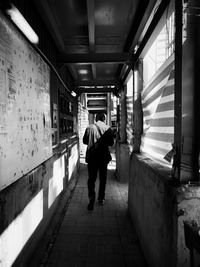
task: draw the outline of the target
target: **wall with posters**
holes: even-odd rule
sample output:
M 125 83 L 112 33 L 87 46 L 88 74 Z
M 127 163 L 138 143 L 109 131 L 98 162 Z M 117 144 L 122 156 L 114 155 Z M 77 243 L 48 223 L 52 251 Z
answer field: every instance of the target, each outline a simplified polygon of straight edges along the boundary
M 50 107 L 50 96 L 49 91 L 50 75 L 50 71 L 48 66 L 7 19 L 0 13 L 0 190 L 4 188 L 24 175 L 52 156 L 52 147 Z
M 67 95 L 67 91 L 58 78 L 56 73 L 50 69 L 35 50 L 8 19 L 0 11 L 0 208 L 1 212 L 0 221 L 0 261 L 3 266 L 30 266 L 29 261 L 37 249 L 43 236 L 52 234 L 53 228 L 46 230 L 51 220 L 60 219 L 53 215 L 58 209 L 62 210 L 61 201 L 63 197 L 69 198 L 78 176 L 79 160 L 78 162 L 79 149 L 77 133 L 67 132 L 63 138 L 59 139 L 59 105 L 58 96 L 61 91 L 63 95 Z M 20 11 L 29 20 L 37 24 L 31 23 L 32 27 L 38 26 L 38 34 L 40 41 L 38 48 L 42 51 L 52 64 L 55 64 L 57 49 L 32 2 L 18 1 Z M 74 98 L 68 93 L 69 101 L 73 104 L 69 110 L 69 117 L 76 125 L 77 107 Z M 64 80 L 66 73 L 59 73 L 60 77 Z M 69 86 L 70 77 L 68 73 L 66 84 Z M 13 243 L 13 232 L 16 236 Z

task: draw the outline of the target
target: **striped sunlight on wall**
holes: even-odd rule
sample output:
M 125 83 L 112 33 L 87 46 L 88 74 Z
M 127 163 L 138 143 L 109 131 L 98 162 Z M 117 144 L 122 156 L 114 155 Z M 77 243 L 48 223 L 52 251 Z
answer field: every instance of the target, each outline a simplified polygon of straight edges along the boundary
M 84 107 L 79 101 L 78 106 L 78 122 L 79 130 L 80 146 L 80 157 L 85 157 L 86 150 L 87 146 L 83 144 L 83 137 L 85 130 L 89 124 L 88 116 L 88 112 L 86 108 L 84 108 Z
M 132 151 L 133 127 L 133 74 L 132 74 L 127 84 L 126 104 L 127 110 L 127 122 L 126 126 L 127 142 L 129 146 L 130 152 Z
M 163 65 L 160 69 L 145 88 L 142 93 L 143 120 L 144 129 L 142 138 L 141 147 L 141 151 L 150 155 L 155 159 L 163 163 L 170 164 L 169 159 L 168 161 L 164 159 L 166 155 L 172 148 L 172 144 L 174 141 L 174 55 L 172 55 Z

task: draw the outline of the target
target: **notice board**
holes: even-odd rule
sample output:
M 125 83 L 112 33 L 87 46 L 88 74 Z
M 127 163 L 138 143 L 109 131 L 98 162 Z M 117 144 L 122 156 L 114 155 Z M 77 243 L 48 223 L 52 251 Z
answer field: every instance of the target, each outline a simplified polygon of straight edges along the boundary
M 50 109 L 50 69 L 40 56 L 4 15 L 0 12 L 0 190 L 4 188 L 21 177 L 26 174 L 46 160 L 52 155 L 52 139 Z

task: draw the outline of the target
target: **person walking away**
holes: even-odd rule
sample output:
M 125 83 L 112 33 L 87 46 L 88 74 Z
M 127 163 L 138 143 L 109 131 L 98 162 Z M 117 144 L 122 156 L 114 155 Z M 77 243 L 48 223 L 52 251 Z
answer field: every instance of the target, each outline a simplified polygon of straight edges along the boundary
M 89 211 L 93 211 L 95 200 L 96 195 L 95 190 L 95 184 L 97 177 L 99 171 L 99 182 L 98 201 L 100 205 L 103 205 L 105 200 L 105 194 L 107 175 L 107 166 L 110 160 L 112 159 L 108 147 L 113 145 L 114 142 L 112 130 L 109 126 L 105 124 L 106 117 L 104 113 L 98 113 L 96 116 L 96 123 L 89 125 L 86 129 L 83 138 L 83 143 L 87 145 L 86 156 L 86 161 L 88 165 L 88 182 L 87 180 L 88 191 L 89 203 L 87 207 Z

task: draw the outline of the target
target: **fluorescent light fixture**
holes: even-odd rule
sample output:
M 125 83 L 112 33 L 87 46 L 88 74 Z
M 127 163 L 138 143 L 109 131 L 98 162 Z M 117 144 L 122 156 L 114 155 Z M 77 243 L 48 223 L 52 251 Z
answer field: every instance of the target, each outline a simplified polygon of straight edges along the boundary
M 24 34 L 29 40 L 31 43 L 36 44 L 39 42 L 39 39 L 37 35 L 25 19 L 19 11 L 14 5 L 11 5 L 11 8 L 6 10 L 7 14 L 9 15 L 11 19 L 16 25 Z
M 82 69 L 78 71 L 80 72 L 79 73 L 83 75 L 84 75 L 88 74 L 88 70 Z
M 76 94 L 73 90 L 71 93 L 72 96 L 76 97 Z

